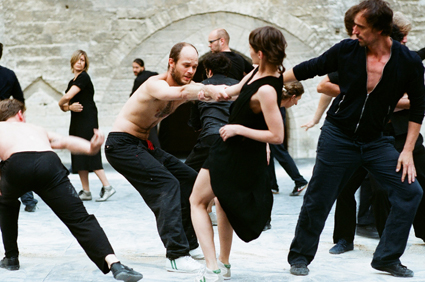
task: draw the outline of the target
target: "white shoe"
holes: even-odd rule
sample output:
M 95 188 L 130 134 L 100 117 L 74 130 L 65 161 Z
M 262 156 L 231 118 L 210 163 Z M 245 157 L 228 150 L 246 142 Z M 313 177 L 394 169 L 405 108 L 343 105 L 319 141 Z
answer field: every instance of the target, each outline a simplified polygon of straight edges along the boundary
M 226 264 L 222 263 L 219 259 L 217 259 L 217 263 L 224 279 L 225 280 L 230 280 L 231 278 L 231 266 L 230 264 Z
M 221 271 L 220 269 L 216 270 L 213 271 L 205 267 L 204 271 L 201 272 L 199 276 L 196 277 L 194 281 L 197 282 L 224 282 L 222 274 L 221 276 Z
M 217 226 L 217 217 L 214 211 L 213 211 L 209 213 L 209 216 L 211 220 L 212 224 L 212 226 Z
M 166 261 L 165 267 L 167 271 L 177 272 L 181 272 L 190 273 L 197 272 L 203 269 L 205 266 L 199 263 L 189 256 L 185 256 L 172 260 L 171 260 L 167 258 Z
M 102 187 L 100 193 L 100 198 L 96 199 L 96 202 L 101 202 L 105 201 L 110 198 L 110 197 L 116 193 L 116 190 L 111 186 L 107 187 Z
M 204 259 L 204 255 L 200 246 L 196 247 L 198 248 L 189 251 L 190 256 L 194 259 L 196 260 L 200 260 Z

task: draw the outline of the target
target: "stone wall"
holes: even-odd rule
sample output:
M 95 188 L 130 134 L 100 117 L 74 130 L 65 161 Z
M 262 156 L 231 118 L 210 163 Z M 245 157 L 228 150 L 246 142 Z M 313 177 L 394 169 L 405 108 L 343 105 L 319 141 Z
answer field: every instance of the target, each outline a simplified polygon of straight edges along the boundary
M 288 41 L 288 54 L 285 66 L 290 67 L 297 63 L 317 55 L 345 37 L 343 18 L 345 11 L 359 1 L 347 0 L 300 0 L 296 1 L 274 0 L 250 1 L 246 0 L 224 1 L 179 0 L 169 1 L 146 0 L 142 1 L 118 0 L 1 0 L 0 5 L 0 41 L 6 46 L 1 64 L 14 70 L 18 76 L 28 104 L 27 120 L 64 134 L 68 132 L 70 114 L 61 112 L 57 104 L 69 81 L 73 76 L 70 70 L 69 60 L 72 53 L 79 48 L 87 51 L 90 59 L 90 74 L 96 90 L 95 100 L 98 106 L 100 126 L 103 131 L 108 132 L 116 116 L 130 93 L 134 77 L 131 68 L 131 62 L 136 57 L 143 57 L 147 69 L 160 72 L 165 71 L 170 48 L 177 42 L 184 41 L 194 44 L 198 49 L 200 56 L 209 51 L 207 37 L 211 30 L 218 27 L 226 28 L 231 36 L 230 47 L 248 56 L 248 34 L 254 28 L 265 25 L 272 25 L 281 29 Z M 303 82 L 306 91 L 299 105 L 288 110 L 288 132 L 290 153 L 295 157 L 314 157 L 319 130 L 318 126 L 306 132 L 300 126 L 312 118 L 319 98 L 315 88 L 321 78 L 317 78 Z M 409 1 L 389 1 L 394 10 L 402 11 L 412 22 L 413 28 L 409 36 L 408 46 L 415 51 L 425 45 L 425 0 Z M 69 161 L 69 153 L 60 153 L 63 161 Z

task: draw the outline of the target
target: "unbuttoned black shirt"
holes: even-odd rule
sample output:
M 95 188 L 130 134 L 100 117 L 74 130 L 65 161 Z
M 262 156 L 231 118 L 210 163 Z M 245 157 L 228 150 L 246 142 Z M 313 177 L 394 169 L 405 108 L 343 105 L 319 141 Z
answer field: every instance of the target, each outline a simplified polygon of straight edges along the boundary
M 337 71 L 339 76 L 339 84 L 341 92 L 334 100 L 327 114 L 326 119 L 337 127 L 349 137 L 363 141 L 370 141 L 380 136 L 394 109 L 399 99 L 407 92 L 411 104 L 409 120 L 413 122 L 421 124 L 423 119 L 425 108 L 424 68 L 418 55 L 396 41 L 392 43 L 390 59 L 384 67 L 381 79 L 372 92 L 367 93 L 367 72 L 366 59 L 367 51 L 365 47 L 360 46 L 357 40 L 346 39 L 335 45 L 318 57 L 302 63 L 293 68 L 294 73 L 297 80 L 304 80 L 319 75 L 323 75 Z

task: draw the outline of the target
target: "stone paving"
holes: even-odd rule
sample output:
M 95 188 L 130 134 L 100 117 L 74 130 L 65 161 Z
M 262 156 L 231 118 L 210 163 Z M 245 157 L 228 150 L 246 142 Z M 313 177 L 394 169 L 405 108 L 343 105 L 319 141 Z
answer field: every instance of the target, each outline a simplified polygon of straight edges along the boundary
M 265 232 L 256 240 L 247 244 L 243 242 L 235 236 L 231 255 L 232 271 L 232 281 L 251 282 L 262 281 L 395 281 L 400 279 L 370 268 L 371 257 L 379 240 L 356 236 L 354 251 L 339 255 L 332 255 L 327 252 L 332 247 L 333 211 L 329 217 L 321 237 L 317 256 L 309 267 L 311 273 L 305 277 L 297 277 L 289 274 L 289 266 L 286 259 L 302 202 L 302 197 L 289 197 L 293 183 L 277 162 L 276 167 L 280 192 L 274 196 L 275 200 L 272 217 L 272 229 Z M 123 263 L 143 273 L 144 277 L 141 281 L 194 281 L 195 274 L 172 273 L 165 270 L 165 250 L 156 231 L 154 216 L 137 192 L 123 177 L 107 166 L 105 170 L 110 181 L 118 192 L 106 202 L 100 203 L 94 201 L 84 202 L 88 212 L 95 214 L 106 233 L 117 255 Z M 35 213 L 21 212 L 19 224 L 19 240 L 21 269 L 17 271 L 0 270 L 0 282 L 68 282 L 115 281 L 111 274 L 103 275 L 89 259 L 67 229 L 41 200 Z M 415 272 L 415 276 L 407 281 L 425 281 L 425 273 L 423 261 L 425 244 L 411 233 L 405 254 L 401 258 L 403 263 Z M 310 178 L 314 160 L 308 159 L 295 160 L 306 179 Z M 92 193 L 96 197 L 100 189 L 100 183 L 95 176 L 90 174 L 90 182 Z M 77 190 L 82 189 L 77 174 L 70 177 Z

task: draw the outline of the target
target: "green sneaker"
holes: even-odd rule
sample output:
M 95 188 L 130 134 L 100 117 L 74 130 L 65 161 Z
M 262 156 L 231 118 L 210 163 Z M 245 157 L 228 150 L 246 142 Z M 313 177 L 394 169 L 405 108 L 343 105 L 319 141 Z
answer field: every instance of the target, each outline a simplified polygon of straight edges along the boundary
M 226 264 L 222 263 L 218 258 L 217 261 L 219 268 L 221 271 L 222 275 L 225 281 L 226 280 L 230 280 L 231 278 L 231 266 L 230 264 Z
M 197 282 L 224 282 L 223 277 L 220 269 L 215 270 L 211 270 L 205 267 L 200 276 L 196 277 L 194 281 Z

